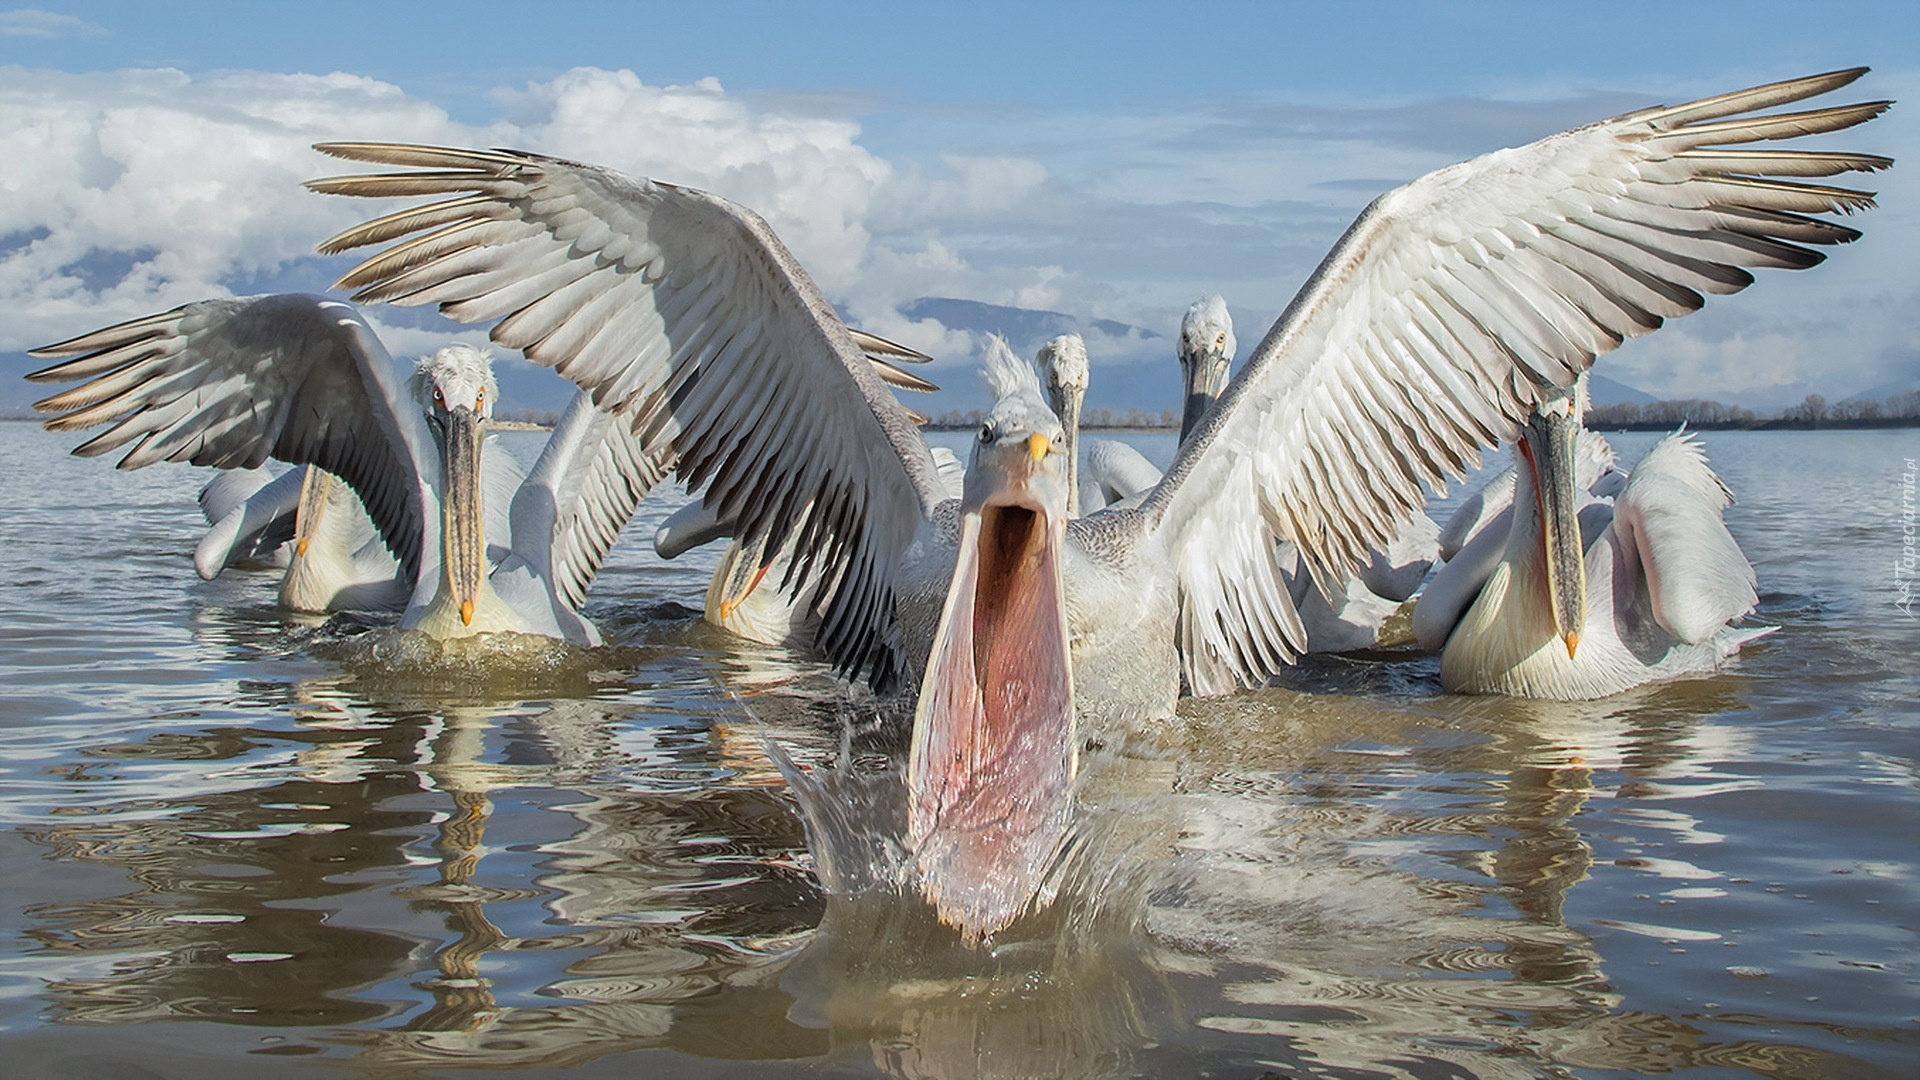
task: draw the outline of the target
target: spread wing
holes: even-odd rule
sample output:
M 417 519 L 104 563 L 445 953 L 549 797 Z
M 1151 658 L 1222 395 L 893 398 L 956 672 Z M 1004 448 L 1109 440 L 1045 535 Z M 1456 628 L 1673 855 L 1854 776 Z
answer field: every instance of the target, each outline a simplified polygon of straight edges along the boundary
M 646 454 L 671 453 L 677 475 L 734 527 L 741 542 L 777 552 L 793 537 L 803 553 L 785 582 L 792 587 L 813 574 L 833 583 L 817 643 L 846 668 L 870 667 L 883 682 L 894 666 L 892 582 L 899 557 L 942 494 L 928 447 L 833 310 L 763 220 L 749 211 L 703 192 L 529 153 L 347 143 L 320 146 L 327 154 L 417 171 L 313 181 L 315 191 L 370 196 L 424 195 L 450 198 L 384 216 L 327 241 L 322 251 L 339 251 L 419 234 L 368 259 L 341 281 L 363 300 L 438 305 L 444 314 L 464 321 L 498 320 L 491 337 L 574 380 L 604 409 L 627 417 Z
M 1846 242 L 1860 234 L 1813 214 L 1869 208 L 1870 194 L 1794 179 L 1884 168 L 1890 160 L 1868 154 L 1754 149 L 1748 143 L 1844 129 L 1884 112 L 1885 102 L 1755 116 L 1739 116 L 1836 90 L 1864 73 L 1859 69 L 1783 82 L 1673 107 L 1650 108 L 1439 170 L 1380 197 L 1356 220 L 1268 333 L 1143 507 L 1176 562 L 1182 585 L 1181 650 L 1189 686 L 1202 693 L 1262 682 L 1304 645 L 1289 632 L 1272 557 L 1275 538 L 1295 542 L 1324 589 L 1345 577 L 1425 496 L 1476 462 L 1479 449 L 1513 438 L 1544 388 L 1567 385 L 1599 355 L 1704 304 L 1704 295 L 1734 293 L 1752 282 L 1748 267 L 1807 268 L 1824 257 L 1804 245 Z
M 62 414 L 43 422 L 50 431 L 74 430 L 107 423 L 114 425 L 73 452 L 91 457 L 129 447 L 118 467 L 131 470 L 162 460 L 229 468 L 253 468 L 270 456 L 293 464 L 313 464 L 343 477 L 359 495 L 385 542 L 412 577 L 418 577 L 423 515 L 429 496 L 423 479 L 432 444 L 419 408 L 412 402 L 390 356 L 368 325 L 349 305 L 317 296 L 277 295 L 254 298 L 204 300 L 31 351 L 35 357 L 72 358 L 26 376 L 38 382 L 89 381 L 36 403 L 36 409 Z

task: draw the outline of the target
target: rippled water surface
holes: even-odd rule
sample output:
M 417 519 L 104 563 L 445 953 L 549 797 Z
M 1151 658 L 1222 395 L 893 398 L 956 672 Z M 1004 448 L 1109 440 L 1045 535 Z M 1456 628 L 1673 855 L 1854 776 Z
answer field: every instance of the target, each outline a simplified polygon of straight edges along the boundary
M 525 643 L 438 655 L 369 620 L 305 621 L 275 612 L 271 574 L 193 575 L 198 473 L 170 466 L 123 475 L 26 423 L 1 423 L 0 454 L 0 1043 L 9 1076 L 462 1075 L 467 1069 L 671 1076 L 1165 1076 L 1169 1077 L 1910 1076 L 1919 1060 L 1920 624 L 1896 606 L 1903 470 L 1920 449 L 1915 431 L 1708 434 L 1708 452 L 1741 499 L 1729 522 L 1762 576 L 1762 620 L 1782 627 L 1724 672 L 1595 703 L 1552 705 L 1441 696 L 1432 659 L 1317 660 L 1271 690 L 1183 705 L 1176 721 L 1090 755 L 1085 850 L 1055 909 L 971 951 L 909 904 L 824 894 L 792 794 L 765 748 L 775 739 L 854 825 L 888 823 L 901 715 L 787 655 L 737 647 L 695 617 L 710 558 L 659 564 L 643 540 L 679 497 L 657 492 L 600 579 L 589 608 L 613 645 L 593 652 Z M 1615 438 L 1630 463 L 1653 436 Z M 1141 444 L 1164 459 L 1172 440 L 1148 435 Z

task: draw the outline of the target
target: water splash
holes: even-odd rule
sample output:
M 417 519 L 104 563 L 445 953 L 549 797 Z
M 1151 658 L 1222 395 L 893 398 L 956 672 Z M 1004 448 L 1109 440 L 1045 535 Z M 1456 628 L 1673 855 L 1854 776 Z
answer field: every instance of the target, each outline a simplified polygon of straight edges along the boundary
M 513 633 L 494 633 L 465 638 L 437 639 L 417 631 L 392 628 L 354 629 L 335 620 L 316 630 L 309 646 L 314 655 L 337 663 L 354 681 L 390 691 L 445 694 L 460 700 L 499 700 L 554 695 L 588 695 L 599 687 L 622 683 L 633 663 L 616 649 L 582 647 L 551 637 Z

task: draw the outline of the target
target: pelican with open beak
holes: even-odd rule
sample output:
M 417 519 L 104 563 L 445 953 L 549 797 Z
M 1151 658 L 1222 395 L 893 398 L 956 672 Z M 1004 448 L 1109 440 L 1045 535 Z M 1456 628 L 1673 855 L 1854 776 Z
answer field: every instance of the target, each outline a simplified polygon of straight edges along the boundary
M 1006 354 L 988 365 L 998 401 L 979 432 L 965 479 L 956 560 L 918 699 L 908 773 L 909 841 L 925 891 L 944 919 L 980 937 L 1008 924 L 1034 897 L 1066 836 L 1078 748 L 1062 563 L 1065 552 L 1069 458 L 1062 425 L 1042 398 L 1032 370 Z
M 1801 180 L 1885 168 L 1887 157 L 1834 150 L 1756 150 L 1751 143 L 1844 130 L 1881 114 L 1885 101 L 1774 111 L 1846 86 L 1864 73 L 1853 68 L 1633 112 L 1447 167 L 1381 195 L 1354 221 L 1184 440 L 1162 479 L 1138 503 L 1066 522 L 1065 464 L 1035 376 L 993 409 L 959 505 L 952 505 L 927 441 L 864 360 L 859 342 L 762 216 L 710 193 L 537 153 L 359 142 L 323 144 L 321 151 L 389 170 L 317 179 L 313 190 L 362 197 L 430 197 L 349 229 L 321 246 L 325 253 L 384 246 L 341 280 L 361 301 L 435 305 L 457 320 L 491 323 L 494 343 L 561 372 L 675 458 L 675 470 L 747 543 L 794 544 L 800 569 L 825 581 L 814 647 L 885 690 L 924 672 L 910 764 L 910 832 L 923 890 L 964 934 L 982 938 L 1043 896 L 1048 854 L 1060 845 L 1075 766 L 1075 711 L 1089 730 L 1168 717 L 1181 690 L 1210 695 L 1266 684 L 1307 646 L 1280 558 L 1283 540 L 1329 588 L 1357 570 L 1440 485 L 1477 463 L 1480 448 L 1517 438 L 1528 410 L 1621 343 L 1753 283 L 1749 267 L 1805 269 L 1860 232 L 1820 216 L 1869 208 L 1871 193 Z M 1585 665 L 1601 636 L 1590 624 L 1576 650 Z M 1569 659 L 1548 625 L 1540 638 Z

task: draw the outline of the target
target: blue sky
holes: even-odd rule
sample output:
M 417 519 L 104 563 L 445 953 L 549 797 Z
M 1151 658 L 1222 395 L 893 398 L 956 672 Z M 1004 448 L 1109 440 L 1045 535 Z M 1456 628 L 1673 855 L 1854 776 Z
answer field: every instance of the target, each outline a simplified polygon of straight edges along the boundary
M 940 354 L 958 395 L 973 397 L 970 335 L 896 314 L 917 295 L 944 295 L 1114 320 L 1168 334 L 1193 297 L 1218 290 L 1233 304 L 1243 343 L 1254 341 L 1350 218 L 1376 193 L 1434 167 L 1625 110 L 1858 63 L 1876 68 L 1845 99 L 1892 97 L 1913 103 L 1833 143 L 1908 158 L 1920 143 L 1920 24 L 1910 3 L 1854 3 L 1837 19 L 1806 3 L 1435 4 L 830 4 L 423 4 L 334 2 L 325 5 L 68 3 L 0 10 L 0 132 L 12 159 L 0 205 L 0 291 L 11 314 L 0 353 L 213 293 L 322 287 L 341 266 L 307 255 L 314 243 L 367 211 L 299 192 L 296 181 L 332 170 L 306 143 L 340 137 L 520 145 L 704 186 L 762 210 L 852 319 Z M 1920 187 L 1910 165 L 1857 182 L 1881 192 L 1882 208 L 1856 221 L 1868 237 L 1809 274 L 1777 274 L 1602 361 L 1602 372 L 1660 394 L 1783 403 L 1813 389 L 1835 397 L 1920 376 Z M 1164 363 L 1165 339 L 1095 341 L 1095 369 Z M 448 330 L 410 314 L 384 313 L 398 352 L 425 349 Z

